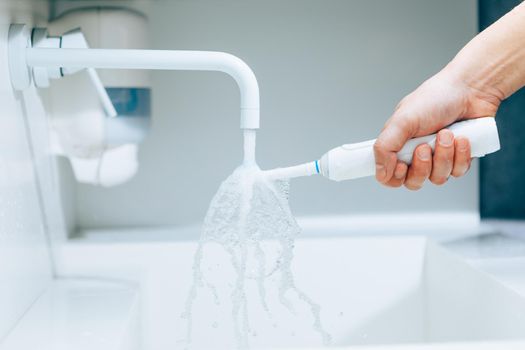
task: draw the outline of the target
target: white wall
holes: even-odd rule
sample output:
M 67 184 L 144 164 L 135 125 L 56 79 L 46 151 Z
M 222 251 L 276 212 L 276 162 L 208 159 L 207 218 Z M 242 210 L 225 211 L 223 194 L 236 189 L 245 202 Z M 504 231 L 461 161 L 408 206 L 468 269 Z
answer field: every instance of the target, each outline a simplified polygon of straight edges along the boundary
M 260 83 L 262 108 L 262 127 L 258 135 L 258 162 L 262 168 L 288 165 L 314 159 L 333 146 L 375 137 L 398 101 L 426 78 L 441 68 L 477 32 L 476 0 L 317 0 L 201 1 L 158 1 L 151 3 L 150 19 L 153 48 L 174 49 L 219 50 L 239 55 L 254 69 Z M 232 80 L 219 73 L 161 73 L 154 73 L 153 131 L 140 150 L 140 173 L 128 184 L 108 190 L 78 184 L 76 204 L 77 225 L 81 227 L 103 227 L 145 225 L 182 224 L 201 221 L 209 201 L 220 183 L 241 161 L 241 134 L 239 130 L 238 92 Z M 333 183 L 320 178 L 298 179 L 292 185 L 292 208 L 297 215 L 414 211 L 478 211 L 476 164 L 467 178 L 452 181 L 441 188 L 430 187 L 418 192 L 387 189 L 376 184 L 372 178 L 343 183 Z
M 31 89 L 23 94 L 14 93 L 11 87 L 7 64 L 7 39 L 9 24 L 13 22 L 26 23 L 41 23 L 47 20 L 47 1 L 1 0 L 0 5 L 0 234 L 0 341 L 15 323 L 46 287 L 52 276 L 52 270 L 46 234 L 57 225 L 56 216 L 43 219 L 48 215 L 42 210 L 41 199 L 50 198 L 52 170 L 47 144 L 47 134 L 46 117 L 41 101 L 35 90 Z

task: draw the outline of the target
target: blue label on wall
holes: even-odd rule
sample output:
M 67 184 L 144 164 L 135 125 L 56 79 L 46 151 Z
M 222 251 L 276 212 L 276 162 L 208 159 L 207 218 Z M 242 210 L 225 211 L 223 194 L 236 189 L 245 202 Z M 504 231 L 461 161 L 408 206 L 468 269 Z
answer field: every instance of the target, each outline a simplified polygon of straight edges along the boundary
M 106 90 L 117 112 L 117 117 L 113 118 L 109 117 L 105 119 L 105 140 L 110 145 L 118 145 L 130 143 L 139 143 L 146 137 L 150 127 L 151 105 L 151 90 L 148 88 L 132 88 L 110 87 Z
M 118 117 L 150 117 L 151 113 L 151 88 L 122 88 L 108 87 L 106 90 L 118 114 Z

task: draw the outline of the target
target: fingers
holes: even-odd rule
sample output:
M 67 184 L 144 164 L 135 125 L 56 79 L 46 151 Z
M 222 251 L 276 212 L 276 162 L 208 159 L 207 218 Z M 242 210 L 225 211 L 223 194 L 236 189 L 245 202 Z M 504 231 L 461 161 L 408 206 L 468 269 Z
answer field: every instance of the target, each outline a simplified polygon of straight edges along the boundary
M 455 177 L 461 177 L 467 172 L 470 167 L 471 161 L 471 154 L 470 143 L 468 139 L 464 137 L 459 137 L 455 139 L 455 149 L 453 167 L 451 175 Z
M 414 153 L 412 164 L 410 167 L 398 160 L 395 166 L 392 178 L 384 184 L 390 187 L 399 187 L 404 184 L 407 189 L 414 190 L 419 190 L 427 179 L 437 185 L 441 185 L 447 182 L 450 175 L 457 177 L 463 176 L 467 172 L 470 167 L 471 161 L 471 153 L 470 144 L 467 138 L 461 136 L 456 139 L 451 131 L 445 129 L 439 132 L 437 136 L 435 151 L 433 156 L 431 147 L 427 144 L 423 144 L 417 147 Z
M 383 184 L 388 184 L 390 180 L 392 180 L 398 162 L 396 154 L 403 146 L 409 138 L 413 136 L 412 133 L 413 128 L 410 121 L 406 118 L 397 118 L 393 117 L 388 123 L 377 139 L 374 145 L 374 151 L 376 163 L 376 179 Z
M 427 179 L 437 185 L 445 184 L 450 176 L 459 177 L 464 175 L 469 169 L 471 162 L 471 151 L 468 139 L 460 137 L 456 139 L 450 130 L 443 129 L 437 135 L 434 156 L 429 145 L 419 145 L 414 152 L 412 165 L 408 166 L 397 159 L 397 153 L 411 137 L 415 136 L 418 125 L 412 118 L 402 117 L 402 113 L 397 110 L 394 115 L 386 124 L 374 145 L 374 152 L 376 163 L 376 179 L 381 183 L 390 187 L 399 187 L 403 185 L 411 190 L 419 190 Z
M 433 184 L 440 185 L 446 183 L 453 170 L 454 160 L 454 135 L 450 130 L 444 129 L 437 134 L 434 156 L 433 157 L 432 171 L 429 179 Z
M 411 166 L 409 167 L 407 175 L 405 181 L 405 187 L 411 190 L 417 190 L 421 188 L 426 180 L 431 175 L 432 169 L 432 151 L 431 147 L 427 144 L 422 144 L 417 147 L 414 152 L 414 155 Z
M 408 167 L 405 163 L 398 161 L 395 168 L 393 175 L 393 177 L 384 185 L 391 187 L 395 187 L 395 188 L 399 187 L 404 184 L 406 176 L 408 171 Z

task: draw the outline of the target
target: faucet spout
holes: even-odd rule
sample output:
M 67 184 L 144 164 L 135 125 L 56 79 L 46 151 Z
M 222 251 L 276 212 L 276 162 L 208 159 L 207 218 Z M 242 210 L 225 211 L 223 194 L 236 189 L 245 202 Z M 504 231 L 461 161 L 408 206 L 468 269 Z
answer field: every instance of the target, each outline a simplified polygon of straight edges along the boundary
M 25 64 L 29 67 L 54 68 L 89 68 L 112 69 L 140 69 L 163 70 L 212 71 L 219 71 L 230 75 L 236 82 L 239 88 L 241 116 L 240 127 L 244 129 L 259 129 L 260 117 L 259 87 L 254 73 L 246 63 L 237 57 L 228 53 L 207 51 L 152 50 L 99 49 L 34 48 L 28 47 L 25 51 Z

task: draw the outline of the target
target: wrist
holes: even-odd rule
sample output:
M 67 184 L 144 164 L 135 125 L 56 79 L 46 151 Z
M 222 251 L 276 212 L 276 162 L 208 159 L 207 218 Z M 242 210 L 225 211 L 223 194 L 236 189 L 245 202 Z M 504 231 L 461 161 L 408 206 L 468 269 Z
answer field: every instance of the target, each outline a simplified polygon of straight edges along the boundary
M 511 95 L 525 84 L 525 1 L 501 18 L 471 40 L 454 58 L 445 69 L 452 75 L 474 91 L 497 104 Z
M 472 62 L 465 62 L 457 57 L 447 65 L 439 74 L 448 82 L 449 86 L 453 86 L 464 102 L 464 110 L 462 117 L 479 117 L 494 116 L 502 101 L 511 94 L 506 92 L 501 86 L 495 76 L 488 73 L 486 68 L 478 67 Z

